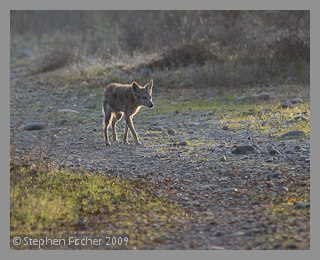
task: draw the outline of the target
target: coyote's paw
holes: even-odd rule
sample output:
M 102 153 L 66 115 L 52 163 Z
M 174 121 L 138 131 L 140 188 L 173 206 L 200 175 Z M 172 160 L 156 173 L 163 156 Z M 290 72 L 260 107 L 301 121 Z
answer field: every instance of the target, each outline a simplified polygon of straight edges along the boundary
M 110 142 L 106 142 L 106 146 L 111 146 L 111 143 Z

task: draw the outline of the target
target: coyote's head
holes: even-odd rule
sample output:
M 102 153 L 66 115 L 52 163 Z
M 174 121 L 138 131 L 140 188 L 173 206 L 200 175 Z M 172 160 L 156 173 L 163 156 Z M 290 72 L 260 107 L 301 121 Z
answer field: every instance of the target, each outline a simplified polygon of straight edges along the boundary
M 149 108 L 153 107 L 152 98 L 152 93 L 153 81 L 151 78 L 151 81 L 143 87 L 139 86 L 136 82 L 133 82 L 132 85 L 133 93 L 135 97 L 140 105 L 145 106 Z

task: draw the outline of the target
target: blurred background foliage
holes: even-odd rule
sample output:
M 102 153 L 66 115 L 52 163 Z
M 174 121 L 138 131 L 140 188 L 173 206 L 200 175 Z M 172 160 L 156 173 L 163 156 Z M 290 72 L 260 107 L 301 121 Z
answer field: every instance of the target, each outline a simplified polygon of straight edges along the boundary
M 11 11 L 10 20 L 11 57 L 18 57 L 22 55 L 21 51 L 26 49 L 39 54 L 47 60 L 54 60 L 53 64 L 45 64 L 36 70 L 37 74 L 64 67 L 71 64 L 84 64 L 84 60 L 97 60 L 99 64 L 116 66 L 129 74 L 148 67 L 154 73 L 177 70 L 181 73 L 194 79 L 204 85 L 217 86 L 268 84 L 272 83 L 277 84 L 283 82 L 289 77 L 293 78 L 296 82 L 309 84 L 310 70 L 310 11 L 250 11 L 240 10 L 216 11 L 212 10 L 150 11 L 47 11 Z M 189 73 L 182 72 L 183 68 L 187 69 Z

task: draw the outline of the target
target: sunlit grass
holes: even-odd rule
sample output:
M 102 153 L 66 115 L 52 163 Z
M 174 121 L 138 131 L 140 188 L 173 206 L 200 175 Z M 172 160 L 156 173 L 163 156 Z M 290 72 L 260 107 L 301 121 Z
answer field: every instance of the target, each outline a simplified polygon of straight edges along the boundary
M 295 205 L 299 203 L 310 203 L 310 187 L 308 186 L 304 187 L 300 186 L 298 187 L 290 187 L 289 192 L 287 193 L 280 193 L 272 196 L 263 193 L 251 198 L 257 203 L 264 206 L 266 208 L 265 212 L 267 219 L 264 224 L 272 229 L 270 223 L 274 222 L 278 224 L 272 228 L 277 229 L 281 227 L 283 229 L 282 233 L 273 231 L 273 235 L 266 234 L 252 239 L 257 241 L 263 241 L 263 244 L 257 243 L 265 249 L 271 249 L 286 248 L 287 244 L 292 243 L 297 243 L 296 238 L 299 237 L 298 242 L 308 244 L 310 240 L 310 227 L 308 227 L 304 230 L 298 230 L 292 227 L 300 223 L 305 223 L 310 221 L 310 208 L 302 209 L 295 209 Z M 305 233 L 301 236 L 301 232 Z
M 118 177 L 109 177 L 103 174 L 88 174 L 84 172 L 50 171 L 38 171 L 36 167 L 25 167 L 15 164 L 11 164 L 10 179 L 10 223 L 11 235 L 18 234 L 62 233 L 71 233 L 76 231 L 75 223 L 80 219 L 85 219 L 90 226 L 93 233 L 102 230 L 111 234 L 120 234 L 124 233 L 129 234 L 131 246 L 138 247 L 164 235 L 167 229 L 169 228 L 185 214 L 179 205 L 164 198 L 154 195 L 151 186 L 141 181 L 132 181 Z M 99 224 L 96 219 L 100 217 L 106 218 L 109 227 Z
M 262 103 L 230 103 L 224 99 L 205 100 L 195 99 L 187 102 L 160 102 L 154 109 L 142 112 L 151 115 L 176 113 L 191 112 L 211 111 L 211 114 L 206 117 L 210 119 L 218 120 L 232 128 L 237 129 L 245 127 L 251 130 L 266 132 L 276 132 L 279 134 L 292 130 L 302 130 L 309 134 L 310 130 L 310 119 L 309 117 L 310 105 L 309 101 L 289 109 L 285 109 L 281 108 L 281 102 L 260 104 Z M 307 121 L 295 119 L 298 116 L 303 116 L 307 118 Z

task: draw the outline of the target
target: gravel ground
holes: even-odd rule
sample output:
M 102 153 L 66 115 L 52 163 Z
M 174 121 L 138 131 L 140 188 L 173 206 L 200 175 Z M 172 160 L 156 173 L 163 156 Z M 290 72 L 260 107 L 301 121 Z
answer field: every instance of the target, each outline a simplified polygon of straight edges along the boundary
M 36 82 L 26 85 L 20 78 L 13 78 L 11 84 L 11 121 L 10 138 L 13 156 L 20 158 L 28 157 L 30 163 L 36 163 L 40 153 L 43 159 L 60 168 L 67 167 L 73 169 L 84 168 L 89 171 L 96 171 L 109 174 L 116 174 L 130 178 L 145 179 L 159 196 L 164 196 L 181 203 L 189 216 L 177 230 L 168 231 L 167 238 L 155 245 L 145 245 L 145 249 L 309 249 L 310 218 L 305 212 L 310 210 L 310 203 L 299 204 L 299 194 L 309 192 L 310 182 L 310 139 L 303 136 L 279 139 L 260 132 L 252 132 L 248 126 L 249 122 L 243 121 L 242 126 L 235 129 L 219 120 L 213 120 L 210 115 L 211 111 L 187 111 L 180 113 L 169 113 L 148 116 L 148 109 L 142 109 L 135 117 L 133 121 L 143 146 L 135 146 L 133 141 L 127 146 L 111 139 L 112 147 L 106 147 L 102 136 L 100 100 L 97 104 L 101 90 L 94 90 L 88 95 L 76 90 L 65 90 L 57 87 L 50 91 L 43 86 L 43 82 Z M 295 199 L 288 216 L 278 216 L 271 211 L 274 205 L 269 202 L 282 196 Z M 37 126 L 40 130 L 30 131 L 28 123 L 41 122 Z M 118 137 L 123 133 L 123 119 L 118 125 Z M 304 118 L 309 120 L 309 112 L 305 111 Z M 26 112 L 25 107 L 33 107 Z

